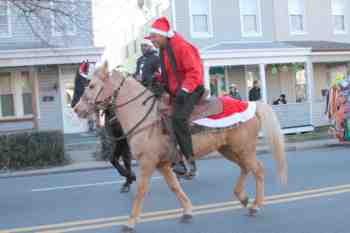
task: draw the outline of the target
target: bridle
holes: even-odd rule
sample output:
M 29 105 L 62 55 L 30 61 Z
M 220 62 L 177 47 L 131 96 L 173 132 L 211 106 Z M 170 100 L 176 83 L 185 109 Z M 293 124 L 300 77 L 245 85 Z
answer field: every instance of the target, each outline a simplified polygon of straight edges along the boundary
M 112 110 L 113 111 L 115 116 L 111 119 L 110 118 L 109 123 L 111 123 L 116 120 L 117 120 L 117 115 L 116 110 L 128 105 L 129 104 L 135 101 L 143 96 L 147 93 L 148 89 L 146 88 L 139 94 L 136 96 L 128 100 L 124 103 L 118 105 L 116 102 L 119 95 L 120 91 L 126 82 L 127 78 L 123 77 L 123 79 L 120 83 L 120 84 L 113 92 L 112 98 L 111 99 L 109 98 L 103 101 L 102 104 L 104 106 L 108 106 L 107 108 Z M 142 102 L 142 105 L 146 105 L 148 101 L 152 99 L 152 103 L 150 107 L 147 111 L 143 118 L 139 121 L 126 133 L 123 136 L 119 137 L 114 137 L 108 136 L 111 140 L 115 141 L 119 141 L 125 139 L 138 133 L 144 130 L 145 128 L 146 127 L 140 128 L 142 129 L 136 131 L 136 130 L 148 117 L 153 110 L 157 101 L 155 95 L 150 95 L 152 96 L 147 97 L 145 101 Z M 104 88 L 105 87 L 101 87 L 97 94 L 94 103 L 95 101 L 95 106 L 97 105 L 96 101 L 102 92 Z M 154 123 L 150 124 L 153 125 Z

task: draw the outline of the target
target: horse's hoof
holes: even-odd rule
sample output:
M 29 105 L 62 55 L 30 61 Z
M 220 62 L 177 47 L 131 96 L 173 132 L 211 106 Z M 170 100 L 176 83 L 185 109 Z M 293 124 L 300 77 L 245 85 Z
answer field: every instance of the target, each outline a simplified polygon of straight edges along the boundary
M 180 222 L 183 223 L 187 223 L 185 224 L 190 223 L 191 223 L 193 219 L 193 215 L 191 214 L 184 214 L 181 218 Z
M 128 184 L 125 185 L 124 184 L 120 190 L 120 193 L 128 193 L 130 190 L 130 185 Z
M 121 233 L 135 233 L 135 229 L 129 226 L 125 225 L 124 225 L 121 230 Z
M 241 203 L 243 206 L 243 207 L 247 208 L 247 207 L 249 203 L 249 197 L 245 197 L 243 201 L 241 201 Z
M 259 208 L 249 208 L 249 216 L 252 217 L 256 217 L 257 214 L 259 210 Z
M 130 180 L 131 183 L 136 181 L 136 176 L 133 174 Z

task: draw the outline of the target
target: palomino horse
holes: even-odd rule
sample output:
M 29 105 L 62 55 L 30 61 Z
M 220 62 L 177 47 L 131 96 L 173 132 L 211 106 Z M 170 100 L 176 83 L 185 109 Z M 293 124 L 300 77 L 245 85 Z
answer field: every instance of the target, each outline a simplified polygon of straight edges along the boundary
M 132 232 L 141 213 L 141 209 L 145 194 L 148 190 L 151 176 L 157 168 L 183 207 L 183 220 L 192 219 L 192 203 L 182 189 L 171 167 L 169 152 L 172 147 L 169 136 L 164 134 L 158 110 L 151 107 L 161 103 L 157 100 L 152 99 L 152 93 L 132 78 L 125 78 L 121 73 L 114 71 L 110 74 L 108 70 L 107 62 L 96 70 L 89 85 L 84 94 L 89 104 L 78 103 L 75 110 L 80 117 L 87 117 L 96 106 L 101 108 L 112 101 L 115 105 L 115 110 L 119 120 L 128 137 L 130 148 L 135 159 L 139 160 L 140 173 L 138 179 L 138 187 L 136 196 L 133 203 L 132 211 L 124 230 Z M 254 117 L 236 127 L 226 128 L 219 131 L 193 135 L 193 141 L 195 158 L 199 158 L 213 151 L 217 151 L 226 159 L 237 164 L 241 170 L 240 176 L 234 188 L 234 193 L 243 206 L 248 208 L 250 214 L 255 214 L 263 204 L 264 198 L 264 171 L 262 163 L 256 159 L 256 149 L 258 132 L 262 126 L 272 147 L 273 157 L 277 164 L 277 173 L 283 184 L 287 182 L 287 165 L 284 150 L 284 140 L 277 117 L 269 105 L 262 103 L 257 103 L 257 109 Z M 256 181 L 256 198 L 251 204 L 244 191 L 244 185 L 247 176 L 252 171 Z

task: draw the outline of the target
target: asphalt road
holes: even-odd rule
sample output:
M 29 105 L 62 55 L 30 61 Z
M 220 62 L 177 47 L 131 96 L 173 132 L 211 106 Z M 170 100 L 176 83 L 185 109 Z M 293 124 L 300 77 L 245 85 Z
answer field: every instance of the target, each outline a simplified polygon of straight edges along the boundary
M 265 186 L 266 204 L 256 217 L 249 217 L 246 210 L 241 208 L 233 197 L 232 190 L 239 173 L 238 167 L 222 159 L 199 161 L 199 176 L 194 181 L 182 181 L 182 186 L 195 206 L 193 222 L 185 224 L 179 222 L 180 206 L 175 197 L 158 174 L 154 174 L 151 184 L 151 190 L 145 198 L 144 215 L 135 231 L 141 233 L 301 233 L 350 233 L 350 147 L 288 153 L 289 177 L 289 182 L 287 186 L 280 185 L 275 175 L 275 165 L 270 154 L 259 155 L 259 159 L 265 164 Z M 114 169 L 17 178 L 0 179 L 0 233 L 31 232 L 45 232 L 49 233 L 70 232 L 95 232 L 102 233 L 119 232 L 129 213 L 136 189 L 135 185 L 129 194 L 120 194 L 119 189 L 123 180 L 118 175 Z M 254 197 L 255 185 L 253 178 L 249 177 L 246 188 L 251 197 Z

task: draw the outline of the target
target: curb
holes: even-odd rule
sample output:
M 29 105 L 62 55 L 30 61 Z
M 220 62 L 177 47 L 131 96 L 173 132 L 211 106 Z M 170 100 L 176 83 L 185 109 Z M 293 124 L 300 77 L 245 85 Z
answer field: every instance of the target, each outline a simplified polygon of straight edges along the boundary
M 0 173 L 0 179 L 23 177 L 42 176 L 52 174 L 58 174 L 79 172 L 88 171 L 110 169 L 114 169 L 112 165 L 107 162 L 105 165 L 95 165 L 84 167 L 68 168 L 70 167 L 59 167 L 57 168 L 27 171 L 22 171 L 8 172 Z M 317 149 L 330 148 L 342 148 L 350 146 L 345 144 L 341 144 L 336 140 L 327 140 L 325 141 L 314 141 L 316 142 L 309 141 L 307 144 L 303 143 L 299 146 L 298 143 L 290 144 L 291 145 L 286 144 L 285 151 L 288 152 L 304 151 Z M 260 149 L 257 149 L 257 155 L 261 155 L 265 154 L 270 153 L 269 146 L 263 145 L 265 146 L 260 146 Z M 199 160 L 206 160 L 222 158 L 222 156 L 217 153 L 212 153 Z M 132 164 L 133 168 L 137 166 L 137 161 L 133 160 Z

